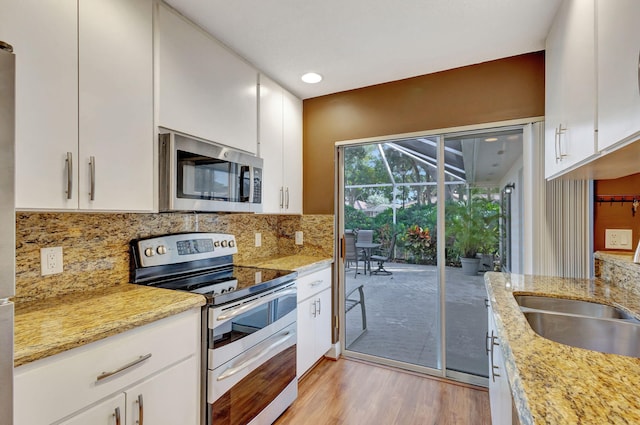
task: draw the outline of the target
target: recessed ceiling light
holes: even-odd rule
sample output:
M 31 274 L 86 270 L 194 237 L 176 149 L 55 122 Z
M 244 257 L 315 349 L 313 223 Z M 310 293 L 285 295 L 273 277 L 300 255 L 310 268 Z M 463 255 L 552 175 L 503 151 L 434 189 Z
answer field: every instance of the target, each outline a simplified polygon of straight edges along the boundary
M 494 137 L 490 137 L 492 138 L 487 138 L 483 140 L 486 142 L 494 142 L 498 140 L 498 138 Z
M 317 83 L 321 81 L 323 77 L 320 74 L 312 72 L 310 72 L 305 74 L 301 76 L 302 81 L 306 83 L 313 84 Z

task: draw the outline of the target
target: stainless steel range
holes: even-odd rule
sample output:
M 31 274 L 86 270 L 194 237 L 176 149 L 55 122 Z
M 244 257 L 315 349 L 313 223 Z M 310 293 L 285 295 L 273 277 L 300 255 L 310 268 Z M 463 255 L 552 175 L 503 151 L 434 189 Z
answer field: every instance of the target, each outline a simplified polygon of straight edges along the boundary
M 297 398 L 296 357 L 296 307 L 297 303 L 296 272 L 268 269 L 233 266 L 233 254 L 238 253 L 234 235 L 213 233 L 181 233 L 131 241 L 131 279 L 133 283 L 169 289 L 187 291 L 204 295 L 208 301 L 202 312 L 203 370 L 202 378 L 203 394 L 202 424 L 247 425 L 270 424 Z

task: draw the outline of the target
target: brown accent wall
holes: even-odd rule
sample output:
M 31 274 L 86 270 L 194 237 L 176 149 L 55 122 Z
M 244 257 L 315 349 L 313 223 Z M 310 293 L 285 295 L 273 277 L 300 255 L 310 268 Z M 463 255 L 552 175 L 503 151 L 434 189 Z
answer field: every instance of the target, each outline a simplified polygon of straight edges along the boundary
M 538 116 L 544 116 L 544 52 L 536 52 L 359 89 L 305 100 L 303 112 L 304 133 L 303 146 L 304 214 L 332 214 L 334 210 L 334 144 L 338 141 L 381 136 Z
M 632 229 L 633 233 L 633 248 L 635 249 L 640 238 L 640 207 L 634 216 L 632 213 L 632 204 L 629 202 L 621 203 L 595 202 L 594 207 L 594 250 L 597 251 L 605 250 L 605 229 Z M 594 182 L 594 190 L 596 199 L 601 195 L 633 195 L 640 195 L 640 173 L 616 179 L 606 180 L 598 180 Z

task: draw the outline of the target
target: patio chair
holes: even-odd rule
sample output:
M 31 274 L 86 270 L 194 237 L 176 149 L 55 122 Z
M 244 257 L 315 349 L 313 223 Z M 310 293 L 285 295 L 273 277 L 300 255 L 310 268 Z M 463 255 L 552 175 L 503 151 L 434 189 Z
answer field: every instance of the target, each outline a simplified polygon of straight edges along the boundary
M 365 301 L 363 289 L 363 285 L 360 285 L 347 293 L 345 302 L 346 306 L 345 314 L 351 310 L 358 305 L 360 305 L 362 318 L 362 333 L 366 330 L 367 326 L 366 321 L 366 314 Z M 358 298 L 352 297 L 352 295 L 358 290 Z
M 387 250 L 383 253 L 379 255 L 372 255 L 370 258 L 371 261 L 376 261 L 378 264 L 378 268 L 372 271 L 371 274 L 382 275 L 392 275 L 392 273 L 384 268 L 384 263 L 390 261 L 393 255 L 397 237 L 397 234 L 393 234 L 390 244 Z
M 345 264 L 348 269 L 351 263 L 355 261 L 355 267 L 356 269 L 355 274 L 356 277 L 358 273 L 358 263 L 361 258 L 360 254 L 357 250 L 355 246 L 356 238 L 355 240 L 355 235 L 352 231 L 348 232 L 346 230 L 344 234 L 345 242 Z

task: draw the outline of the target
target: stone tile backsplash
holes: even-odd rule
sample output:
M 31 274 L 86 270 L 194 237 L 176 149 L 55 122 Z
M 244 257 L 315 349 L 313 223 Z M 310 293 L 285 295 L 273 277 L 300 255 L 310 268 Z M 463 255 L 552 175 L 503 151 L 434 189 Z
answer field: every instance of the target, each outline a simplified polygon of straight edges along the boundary
M 334 215 L 314 215 L 292 216 L 244 214 L 215 214 L 173 213 L 151 214 L 123 213 L 64 213 L 16 212 L 16 300 L 36 300 L 88 289 L 105 287 L 129 282 L 129 241 L 133 239 L 177 232 L 202 231 L 236 234 L 238 249 L 235 260 L 243 263 L 296 254 L 326 257 L 333 257 L 333 239 Z M 64 273 L 44 277 L 40 275 L 40 248 L 63 246 Z M 303 246 L 295 245 L 295 231 L 303 231 L 304 241 Z M 256 231 L 262 234 L 262 247 L 254 247 Z

